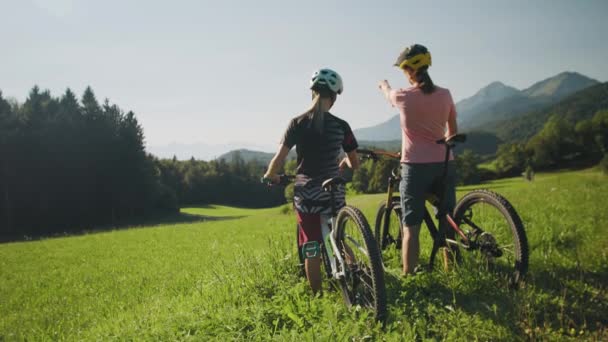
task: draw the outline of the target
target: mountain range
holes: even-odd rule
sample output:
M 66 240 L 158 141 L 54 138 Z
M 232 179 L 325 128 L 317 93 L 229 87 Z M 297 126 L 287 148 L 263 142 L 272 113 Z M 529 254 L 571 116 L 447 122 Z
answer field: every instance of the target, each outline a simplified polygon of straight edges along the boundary
M 501 143 L 527 139 L 540 130 L 550 115 L 555 114 L 564 116 L 573 121 L 589 118 L 598 110 L 608 109 L 608 83 L 603 83 L 575 72 L 564 72 L 533 84 L 527 88 L 520 90 L 497 81 L 489 84 L 470 97 L 456 103 L 458 117 L 459 131 L 468 134 L 468 141 L 459 148 L 464 149 L 471 149 L 476 153 L 483 155 L 493 155 Z M 166 146 L 159 146 L 148 148 L 151 153 L 162 158 L 171 158 L 174 154 L 179 159 L 188 159 L 193 156 L 197 159 L 219 159 L 232 160 L 237 151 L 242 159 L 247 161 L 255 159 L 267 164 L 274 153 L 258 151 L 272 151 L 272 147 L 250 146 L 248 150 L 238 149 L 248 144 L 213 145 L 201 144 L 173 144 Z M 373 126 L 354 130 L 355 135 L 359 141 L 361 146 L 374 147 L 390 150 L 399 150 L 401 133 L 398 113 L 388 120 Z
M 247 146 L 253 150 L 260 151 L 258 150 L 272 151 L 274 147 L 270 146 L 257 145 L 243 142 L 233 142 L 235 143 L 221 144 L 194 143 L 190 144 L 172 143 L 165 145 L 155 145 L 147 146 L 147 151 L 157 157 L 169 159 L 175 157 L 179 160 L 186 160 L 193 158 L 200 160 L 211 160 L 221 158 L 228 151 L 232 151 L 240 149 L 244 146 Z
M 525 89 L 520 90 L 499 82 L 494 82 L 486 86 L 470 97 L 455 103 L 458 116 L 459 131 L 472 131 L 481 129 L 488 130 L 502 122 L 519 116 L 557 103 L 570 95 L 599 83 L 598 81 L 575 72 L 564 72 L 536 83 Z M 387 121 L 371 127 L 358 129 L 353 131 L 359 140 L 377 141 L 401 139 L 398 113 Z
M 238 157 L 246 163 L 254 160 L 258 162 L 263 165 L 268 165 L 272 158 L 274 157 L 275 153 L 257 151 L 246 149 L 238 149 L 230 151 L 219 156 L 217 159 L 222 159 L 228 162 L 230 162 Z M 287 160 L 294 159 L 298 156 L 296 156 L 295 148 L 288 153 Z

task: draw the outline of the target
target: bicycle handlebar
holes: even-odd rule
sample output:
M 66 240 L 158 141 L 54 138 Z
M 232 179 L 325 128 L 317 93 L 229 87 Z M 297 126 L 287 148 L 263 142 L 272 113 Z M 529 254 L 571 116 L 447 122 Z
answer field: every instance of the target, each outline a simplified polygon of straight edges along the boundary
M 279 177 L 279 182 L 274 184 L 270 178 L 261 177 L 260 182 L 269 186 L 275 185 L 288 186 L 290 182 L 294 180 L 296 176 L 294 175 L 280 174 L 282 175 L 278 175 Z
M 449 137 L 444 138 L 436 141 L 437 144 L 443 144 L 451 148 L 453 148 L 454 147 L 456 143 L 462 143 L 466 141 L 466 134 L 456 134 Z
M 392 152 L 381 150 L 358 149 L 357 149 L 357 153 L 363 155 L 368 158 L 370 158 L 375 161 L 377 161 L 378 160 L 380 156 L 387 157 L 394 159 L 400 159 L 401 156 L 399 152 Z

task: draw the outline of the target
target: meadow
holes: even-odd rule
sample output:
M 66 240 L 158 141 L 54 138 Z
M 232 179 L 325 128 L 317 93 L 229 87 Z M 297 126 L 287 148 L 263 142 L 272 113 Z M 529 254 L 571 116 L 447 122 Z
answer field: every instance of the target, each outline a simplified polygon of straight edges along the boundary
M 480 187 L 492 189 L 506 196 L 518 211 L 526 227 L 530 249 L 529 273 L 519 289 L 511 289 L 499 279 L 486 272 L 463 268 L 422 273 L 406 278 L 400 276 L 397 262 L 390 263 L 386 273 L 389 313 L 385 327 L 374 322 L 366 310 L 345 307 L 338 292 L 326 291 L 322 297 L 312 296 L 305 280 L 298 275 L 294 216 L 281 208 L 255 210 L 214 206 L 182 208 L 183 213 L 199 219 L 184 223 L 148 225 L 68 237 L 0 244 L 0 341 L 95 340 L 203 341 L 212 340 L 407 340 L 608 340 L 608 232 L 608 178 L 595 170 L 538 174 L 532 183 L 518 178 L 498 180 L 484 185 L 458 188 L 458 198 L 471 189 Z M 348 202 L 362 209 L 371 224 L 382 195 L 349 195 Z M 430 251 L 428 233 L 423 232 L 423 259 Z

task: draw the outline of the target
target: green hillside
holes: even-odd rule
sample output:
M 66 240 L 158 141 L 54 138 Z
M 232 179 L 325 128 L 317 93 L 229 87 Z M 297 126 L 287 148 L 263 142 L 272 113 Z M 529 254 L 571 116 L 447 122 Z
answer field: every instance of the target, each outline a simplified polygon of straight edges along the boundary
M 477 108 L 475 113 L 459 113 L 468 119 L 460 125 L 462 129 L 478 130 L 480 128 L 486 129 L 500 126 L 502 122 L 516 119 L 531 112 L 545 109 L 557 103 L 563 99 L 571 95 L 598 84 L 600 82 L 575 72 L 562 72 L 562 73 L 538 82 L 528 88 L 510 96 L 491 102 L 483 107 Z
M 251 161 L 255 161 L 264 166 L 268 165 L 274 156 L 274 153 L 268 152 L 257 151 L 245 149 L 239 149 L 237 150 L 233 150 L 223 154 L 217 158 L 218 160 L 222 159 L 228 162 L 232 162 L 236 159 L 240 159 L 244 162 L 247 163 Z M 292 149 L 288 155 L 287 160 L 294 159 L 296 158 L 296 154 L 295 149 Z
M 503 121 L 495 125 L 482 127 L 497 134 L 497 136 L 505 141 L 515 141 L 528 139 L 539 131 L 543 126 L 550 116 L 555 115 L 562 117 L 569 121 L 574 123 L 582 120 L 589 119 L 598 111 L 608 109 L 608 81 L 588 88 L 572 95 L 552 106 L 539 110 L 531 112 L 523 116 L 513 119 Z
M 560 115 L 566 111 L 569 120 L 577 121 L 591 117 L 597 110 L 606 108 L 607 97 L 604 85 L 593 79 L 575 72 L 563 72 L 554 76 L 540 81 L 521 91 L 498 82 L 494 82 L 483 88 L 471 97 L 462 100 L 457 103 L 459 130 L 470 135 L 467 143 L 459 148 L 460 150 L 469 149 L 482 156 L 494 155 L 501 143 L 528 139 L 540 130 L 551 114 L 556 113 Z M 374 126 L 355 130 L 356 136 L 367 146 L 382 148 L 398 146 L 394 140 L 400 140 L 399 116 L 397 115 L 384 122 Z
M 465 143 L 457 145 L 456 152 L 458 153 L 468 149 L 472 151 L 472 152 L 481 156 L 490 156 L 495 154 L 499 145 L 503 142 L 494 134 L 489 132 L 477 131 L 465 132 L 467 135 L 467 140 Z M 365 140 L 359 141 L 359 145 L 363 148 L 371 148 L 380 149 L 388 151 L 401 151 L 401 140 L 379 141 L 370 141 Z
M 154 341 L 193 340 L 357 340 L 484 340 L 606 340 L 608 336 L 606 280 L 608 276 L 608 236 L 605 232 L 608 214 L 605 208 L 608 191 L 606 178 L 594 170 L 537 175 L 535 182 L 525 182 L 518 178 L 502 180 L 486 185 L 508 197 L 519 212 L 526 226 L 531 248 L 530 271 L 526 284 L 518 291 L 509 290 L 501 280 L 476 270 L 458 269 L 448 273 L 440 271 L 425 273 L 404 279 L 393 266 L 387 270 L 389 320 L 384 330 L 374 325 L 366 312 L 357 308 L 347 309 L 337 292 L 328 292 L 321 298 L 312 297 L 305 282 L 296 275 L 294 216 L 281 213 L 279 208 L 248 210 L 212 206 L 181 209 L 186 213 L 201 215 L 202 221 L 185 224 L 163 225 L 28 242 L 0 244 L 0 341 L 25 340 L 145 340 Z M 368 219 L 372 218 L 382 195 L 350 196 L 349 202 L 363 209 Z M 428 256 L 430 247 L 428 233 L 422 232 L 423 257 Z M 459 195 L 470 188 L 460 188 Z
M 463 99 L 456 104 L 456 108 L 458 115 L 458 121 L 459 125 L 465 127 L 471 125 L 470 119 L 474 118 L 485 111 L 490 107 L 496 103 L 507 98 L 520 94 L 521 91 L 497 81 L 491 83 L 480 90 L 471 97 Z
M 232 161 L 236 158 L 239 158 L 245 162 L 253 161 L 254 160 L 259 162 L 262 164 L 267 165 L 275 154 L 268 152 L 254 151 L 246 149 L 237 149 L 239 150 L 234 150 L 221 155 L 216 159 L 222 159 L 228 162 Z
M 528 88 L 522 91 L 523 93 L 532 98 L 550 97 L 558 100 L 584 89 L 599 83 L 598 81 L 575 72 L 562 72 L 560 74 L 536 83 Z

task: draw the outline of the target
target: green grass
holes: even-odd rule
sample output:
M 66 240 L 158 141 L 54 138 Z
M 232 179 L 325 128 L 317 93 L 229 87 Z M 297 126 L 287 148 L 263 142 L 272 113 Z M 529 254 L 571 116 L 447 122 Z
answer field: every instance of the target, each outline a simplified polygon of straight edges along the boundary
M 239 218 L 254 215 L 259 215 L 264 213 L 273 212 L 273 209 L 257 209 L 237 208 L 225 206 L 215 205 L 208 205 L 204 206 L 192 207 L 181 208 L 180 212 L 193 215 L 199 215 L 209 217 L 222 217 Z
M 479 169 L 483 169 L 491 171 L 496 171 L 496 160 L 491 160 L 479 164 L 478 167 Z
M 346 308 L 337 292 L 327 292 L 320 299 L 312 296 L 305 281 L 297 276 L 294 217 L 278 208 L 255 210 L 213 206 L 182 209 L 186 214 L 201 215 L 212 219 L 197 222 L 113 231 L 79 236 L 0 245 L 0 341 L 27 340 L 250 340 L 528 340 L 607 340 L 608 300 L 606 286 L 608 278 L 608 209 L 608 178 L 593 170 L 537 175 L 535 182 L 525 182 L 519 178 L 496 181 L 482 186 L 502 193 L 516 207 L 526 226 L 531 250 L 530 271 L 523 288 L 511 291 L 500 279 L 481 271 L 460 268 L 450 272 L 437 271 L 404 278 L 399 276 L 398 259 L 391 261 L 386 277 L 389 305 L 389 319 L 384 329 L 373 323 L 367 311 Z M 349 203 L 361 207 L 371 224 L 383 194 L 349 197 Z M 428 233 L 422 232 L 423 256 L 428 255 L 430 247 Z M 459 188 L 459 196 L 476 186 Z

